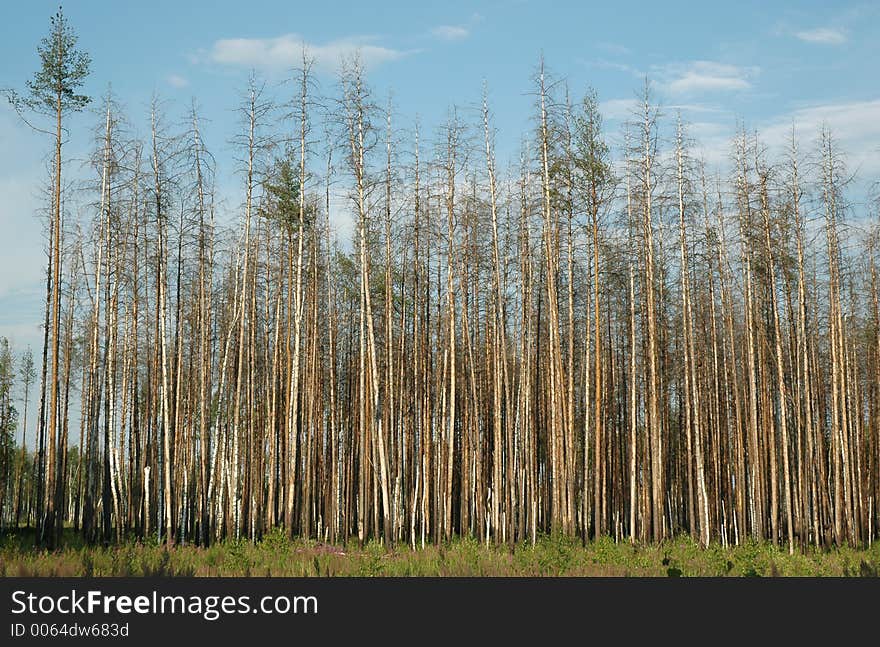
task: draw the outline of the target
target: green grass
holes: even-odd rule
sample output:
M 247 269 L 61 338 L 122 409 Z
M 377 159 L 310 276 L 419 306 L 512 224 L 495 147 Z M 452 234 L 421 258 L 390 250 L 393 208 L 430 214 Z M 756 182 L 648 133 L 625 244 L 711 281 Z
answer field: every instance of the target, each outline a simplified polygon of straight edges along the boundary
M 333 545 L 304 540 L 290 540 L 276 531 L 257 544 L 229 541 L 204 548 L 191 545 L 170 548 L 133 542 L 109 547 L 84 546 L 73 534 L 65 535 L 64 547 L 52 552 L 33 549 L 33 530 L 4 534 L 0 540 L 0 577 L 21 576 L 465 576 L 763 576 L 877 576 L 880 572 L 880 543 L 866 549 L 845 548 L 789 554 L 785 548 L 765 543 L 748 543 L 727 549 L 714 544 L 703 550 L 690 537 L 681 537 L 656 545 L 633 546 L 604 538 L 584 545 L 578 540 L 564 537 L 540 537 L 535 545 L 487 546 L 472 539 L 458 539 L 450 543 L 411 550 L 407 545 L 390 549 L 374 541 L 361 548 L 357 544 Z

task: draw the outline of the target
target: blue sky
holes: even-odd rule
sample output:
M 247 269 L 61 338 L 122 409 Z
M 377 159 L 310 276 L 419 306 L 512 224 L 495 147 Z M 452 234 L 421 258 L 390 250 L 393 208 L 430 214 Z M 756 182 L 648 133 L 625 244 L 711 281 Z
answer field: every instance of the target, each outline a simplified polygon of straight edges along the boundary
M 272 82 L 283 80 L 305 42 L 315 57 L 322 88 L 332 94 L 338 55 L 360 48 L 376 98 L 383 99 L 392 90 L 400 127 L 409 128 L 417 114 L 428 137 L 454 103 L 466 112 L 479 102 L 483 80 L 488 81 L 501 161 L 516 154 L 519 140 L 531 127 L 533 76 L 541 52 L 554 76 L 565 79 L 576 98 L 590 85 L 598 92 L 612 142 L 647 74 L 667 114 L 681 110 L 694 136 L 703 142 L 709 162 L 722 162 L 738 119 L 759 131 L 771 148 L 781 146 L 794 120 L 807 145 L 824 120 L 834 129 L 852 167 L 866 181 L 880 178 L 880 94 L 877 72 L 880 55 L 880 2 L 602 2 L 495 1 L 475 3 L 227 1 L 213 2 L 118 2 L 84 0 L 66 3 L 65 13 L 94 61 L 86 92 L 99 97 L 110 82 L 136 129 L 143 131 L 151 93 L 163 96 L 170 120 L 180 119 L 195 95 L 208 122 L 204 135 L 223 172 L 231 167 L 236 98 L 251 67 Z M 49 142 L 20 124 L 5 104 L 0 109 L 0 230 L 7 233 L 0 241 L 0 335 L 9 336 L 18 349 L 29 343 L 38 352 L 45 256 L 41 225 L 35 217 Z M 58 3 L 33 0 L 3 5 L 0 87 L 22 88 L 38 66 L 35 49 Z M 72 161 L 66 172 L 73 177 L 89 147 L 86 135 L 73 138 L 66 153 Z M 75 131 L 85 134 L 97 121 L 88 111 L 70 122 Z

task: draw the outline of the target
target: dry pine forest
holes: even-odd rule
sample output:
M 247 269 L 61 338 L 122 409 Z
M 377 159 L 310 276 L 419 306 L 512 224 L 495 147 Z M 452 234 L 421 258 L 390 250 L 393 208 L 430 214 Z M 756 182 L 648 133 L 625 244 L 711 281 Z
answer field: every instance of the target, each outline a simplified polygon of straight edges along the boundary
M 4 465 L 0 509 L 3 526 L 35 525 L 39 543 L 52 547 L 69 526 L 90 542 L 129 540 L 207 545 L 225 538 L 258 539 L 276 527 L 295 537 L 419 546 L 465 536 L 496 543 L 532 542 L 543 533 L 650 543 L 686 533 L 703 545 L 768 540 L 788 549 L 870 544 L 878 535 L 880 488 L 880 315 L 877 208 L 860 201 L 833 132 L 792 132 L 787 150 L 768 152 L 759 135 L 743 126 L 715 167 L 703 163 L 680 115 L 658 106 L 647 80 L 632 115 L 619 132 L 605 127 L 595 93 L 580 95 L 539 64 L 530 84 L 533 127 L 522 135 L 494 131 L 490 91 L 475 106 L 450 110 L 445 124 L 420 129 L 371 92 L 359 60 L 345 60 L 336 79 L 318 77 L 307 54 L 279 92 L 254 76 L 239 92 L 234 161 L 237 193 L 223 203 L 215 185 L 218 164 L 202 134 L 200 110 L 155 102 L 146 114 L 125 113 L 111 95 L 91 101 L 95 133 L 90 163 L 78 168 L 63 157 L 63 131 L 90 98 L 78 94 L 90 63 L 60 14 L 39 49 L 43 66 L 23 94 L 8 95 L 26 118 L 46 117 L 51 165 L 46 181 L 45 338 L 31 371 L 17 371 L 18 359 L 5 349 Z M 10 393 L 24 378 L 34 385 L 33 403 L 16 419 Z M 522 153 L 503 165 L 495 161 L 496 137 L 503 135 Z M 351 236 L 337 236 L 340 217 L 353 220 Z

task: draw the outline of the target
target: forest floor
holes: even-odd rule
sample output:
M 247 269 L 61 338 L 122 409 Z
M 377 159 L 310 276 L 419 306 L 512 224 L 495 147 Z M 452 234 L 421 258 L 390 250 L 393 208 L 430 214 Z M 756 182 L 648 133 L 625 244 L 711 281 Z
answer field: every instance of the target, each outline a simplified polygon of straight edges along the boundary
M 280 576 L 291 577 L 314 576 L 647 576 L 880 576 L 880 542 L 866 549 L 809 550 L 789 555 L 786 548 L 767 543 L 750 542 L 727 549 L 714 543 L 704 550 L 689 537 L 681 537 L 658 544 L 632 546 L 627 542 L 616 543 L 607 537 L 585 544 L 566 537 L 539 537 L 535 545 L 487 546 L 472 539 L 457 539 L 447 544 L 414 549 L 404 545 L 389 549 L 376 542 L 359 548 L 356 542 L 346 546 L 288 539 L 281 533 L 271 533 L 258 543 L 228 541 L 205 548 L 192 545 L 166 547 L 133 542 L 107 547 L 84 546 L 72 532 L 65 531 L 63 547 L 51 552 L 33 548 L 33 530 L 21 529 L 0 534 L 0 577 L 23 576 L 93 577 L 100 576 Z

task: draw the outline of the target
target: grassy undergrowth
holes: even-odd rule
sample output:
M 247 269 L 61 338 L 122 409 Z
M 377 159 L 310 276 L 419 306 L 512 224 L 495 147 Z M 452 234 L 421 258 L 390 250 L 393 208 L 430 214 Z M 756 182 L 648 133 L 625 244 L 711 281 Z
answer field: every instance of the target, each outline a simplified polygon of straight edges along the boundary
M 170 548 L 133 542 L 109 547 L 84 546 L 72 534 L 65 537 L 64 547 L 51 552 L 33 549 L 33 531 L 6 532 L 0 541 L 0 577 L 29 576 L 469 576 L 877 576 L 880 572 L 880 544 L 861 550 L 847 548 L 791 554 L 784 548 L 767 543 L 751 543 L 725 548 L 714 544 L 703 550 L 690 537 L 681 537 L 656 545 L 633 546 L 604 538 L 584 545 L 577 540 L 563 537 L 540 537 L 535 545 L 487 546 L 471 539 L 459 539 L 447 544 L 416 549 L 401 545 L 391 549 L 374 542 L 360 548 L 357 544 L 331 545 L 313 541 L 289 540 L 277 531 L 256 544 L 229 541 L 204 548 L 191 545 Z

